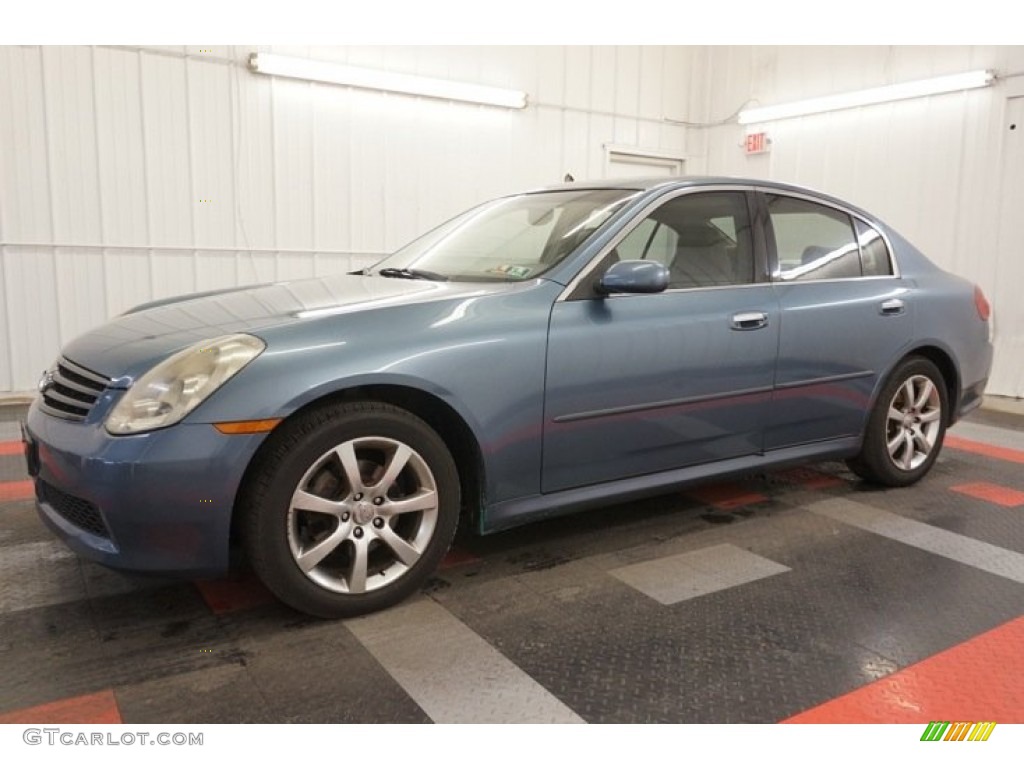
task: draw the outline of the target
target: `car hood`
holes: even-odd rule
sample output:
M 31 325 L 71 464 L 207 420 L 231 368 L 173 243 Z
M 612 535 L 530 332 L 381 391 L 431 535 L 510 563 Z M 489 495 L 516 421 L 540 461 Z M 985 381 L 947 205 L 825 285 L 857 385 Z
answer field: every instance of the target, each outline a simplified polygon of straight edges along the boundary
M 358 311 L 372 311 L 413 303 L 439 301 L 508 290 L 512 283 L 447 283 L 356 275 L 336 275 L 188 296 L 152 303 L 131 311 L 75 339 L 64 348 L 63 355 L 69 360 L 112 379 L 115 387 L 128 387 L 137 377 L 174 352 L 199 342 L 231 333 L 247 332 L 256 335 L 263 329 Z

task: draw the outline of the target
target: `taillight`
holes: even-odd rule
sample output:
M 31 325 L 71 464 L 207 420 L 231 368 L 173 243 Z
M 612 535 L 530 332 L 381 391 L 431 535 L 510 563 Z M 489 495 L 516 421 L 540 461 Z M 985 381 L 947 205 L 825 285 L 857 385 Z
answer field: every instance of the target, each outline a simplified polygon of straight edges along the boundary
M 991 314 L 991 307 L 982 290 L 979 286 L 975 285 L 974 290 L 974 300 L 977 312 L 982 321 L 988 321 Z

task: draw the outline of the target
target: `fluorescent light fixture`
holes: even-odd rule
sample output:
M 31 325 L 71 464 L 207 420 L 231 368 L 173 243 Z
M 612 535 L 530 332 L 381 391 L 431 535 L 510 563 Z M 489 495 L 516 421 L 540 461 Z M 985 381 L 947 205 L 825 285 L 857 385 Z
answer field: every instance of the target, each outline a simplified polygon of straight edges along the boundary
M 256 73 L 350 86 L 365 89 L 429 97 L 439 99 L 520 109 L 527 105 L 527 93 L 520 91 L 447 80 L 429 78 L 267 53 L 252 53 L 249 60 L 249 68 Z
M 738 117 L 739 124 L 746 125 L 862 106 L 988 86 L 996 75 L 987 69 L 970 72 L 828 96 L 773 106 L 755 108 L 741 111 Z

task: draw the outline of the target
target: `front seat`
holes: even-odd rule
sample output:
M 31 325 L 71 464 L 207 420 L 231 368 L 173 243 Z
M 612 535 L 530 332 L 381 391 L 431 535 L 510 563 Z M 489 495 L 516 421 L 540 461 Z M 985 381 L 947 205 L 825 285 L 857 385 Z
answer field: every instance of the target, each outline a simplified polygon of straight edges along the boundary
M 689 224 L 677 230 L 678 236 L 676 251 L 670 266 L 670 288 L 697 287 L 734 284 L 736 276 L 730 248 L 720 232 L 715 228 L 705 224 Z

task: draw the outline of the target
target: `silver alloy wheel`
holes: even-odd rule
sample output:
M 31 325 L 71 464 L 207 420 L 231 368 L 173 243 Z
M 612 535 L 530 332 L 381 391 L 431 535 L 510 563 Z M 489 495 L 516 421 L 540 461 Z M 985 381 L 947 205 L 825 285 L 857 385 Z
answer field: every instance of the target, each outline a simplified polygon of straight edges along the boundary
M 411 447 L 393 438 L 365 437 L 346 441 L 320 456 L 304 474 L 292 496 L 287 517 L 288 542 L 293 559 L 305 576 L 320 586 L 334 592 L 352 594 L 372 592 L 396 581 L 418 561 L 432 539 L 438 520 L 438 493 L 434 476 L 425 460 Z
M 942 403 L 938 387 L 927 375 L 915 375 L 910 377 L 898 388 L 889 405 L 886 422 L 886 440 L 889 457 L 897 468 L 906 471 L 914 470 L 925 462 L 931 454 L 941 431 L 942 413 Z

